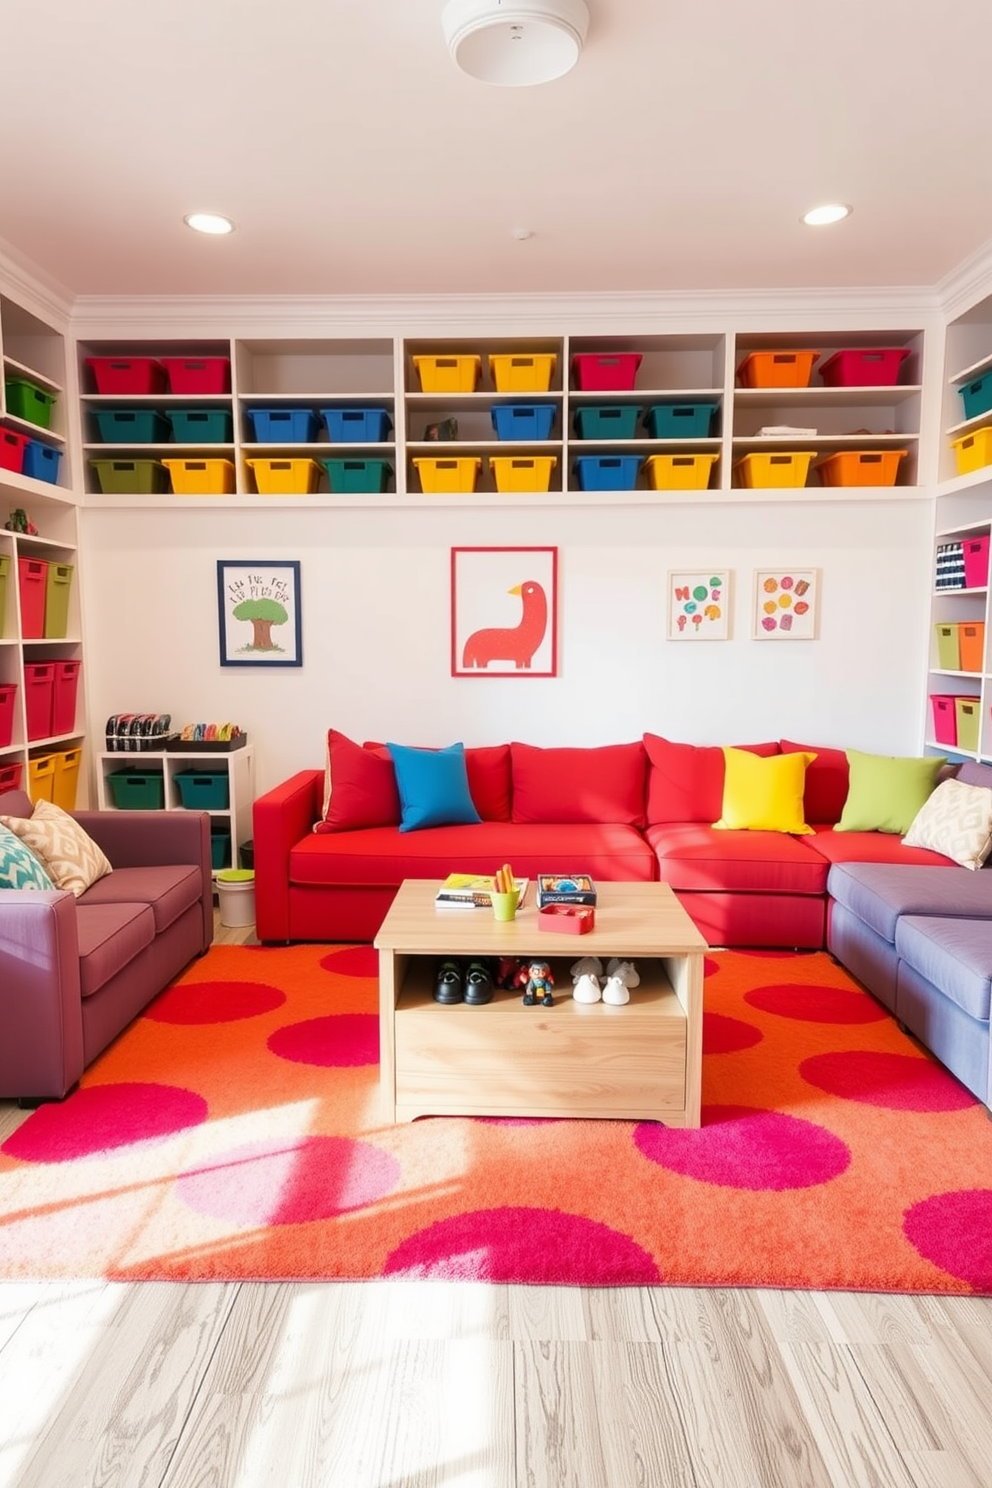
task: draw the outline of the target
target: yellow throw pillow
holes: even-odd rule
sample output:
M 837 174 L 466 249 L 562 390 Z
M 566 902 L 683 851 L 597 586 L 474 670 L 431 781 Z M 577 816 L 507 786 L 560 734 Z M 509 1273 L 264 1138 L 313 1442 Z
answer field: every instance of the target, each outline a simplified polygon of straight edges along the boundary
M 769 756 L 758 756 L 748 751 L 724 746 L 725 774 L 721 819 L 714 823 L 715 828 L 763 830 L 794 834 L 811 834 L 813 829 L 805 823 L 803 803 L 806 767 L 817 757 L 814 753 L 799 752 Z

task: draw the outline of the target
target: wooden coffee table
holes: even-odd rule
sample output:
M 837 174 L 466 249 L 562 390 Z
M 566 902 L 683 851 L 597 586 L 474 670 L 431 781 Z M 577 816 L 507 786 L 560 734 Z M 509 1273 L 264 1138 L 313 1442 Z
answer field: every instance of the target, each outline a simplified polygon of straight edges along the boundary
M 429 1114 L 651 1119 L 676 1127 L 700 1126 L 704 939 L 667 885 L 659 883 L 600 883 L 594 931 L 579 936 L 538 929 L 534 883 L 514 922 L 498 923 L 486 909 L 436 909 L 437 881 L 405 880 L 373 942 L 379 953 L 381 1079 L 387 1119 L 398 1122 Z M 523 1006 L 521 992 L 497 991 L 492 1002 L 482 1006 L 437 1004 L 432 995 L 437 963 L 449 955 L 464 963 L 474 956 L 539 957 L 551 963 L 556 982 L 554 1007 Z M 571 963 L 586 954 L 634 960 L 642 980 L 625 1005 L 581 1004 L 572 999 Z

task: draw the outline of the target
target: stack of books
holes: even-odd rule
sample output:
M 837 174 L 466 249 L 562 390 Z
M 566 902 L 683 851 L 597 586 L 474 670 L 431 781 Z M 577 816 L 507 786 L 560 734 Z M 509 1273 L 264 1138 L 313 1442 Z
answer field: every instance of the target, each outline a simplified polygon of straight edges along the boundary
M 449 874 L 435 895 L 436 907 L 492 908 L 490 894 L 495 886 L 495 876 L 456 872 Z M 514 876 L 513 882 L 519 893 L 522 904 L 529 883 L 528 879 Z

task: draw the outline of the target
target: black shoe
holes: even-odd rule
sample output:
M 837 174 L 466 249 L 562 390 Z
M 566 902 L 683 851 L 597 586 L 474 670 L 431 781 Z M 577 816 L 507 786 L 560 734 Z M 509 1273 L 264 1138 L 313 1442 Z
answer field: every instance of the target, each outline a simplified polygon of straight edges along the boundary
M 492 1000 L 494 993 L 493 977 L 489 967 L 481 961 L 473 961 L 469 966 L 466 976 L 464 998 L 466 1004 L 481 1005 L 488 1003 Z
M 433 997 L 436 1002 L 444 1004 L 455 1004 L 464 1001 L 461 969 L 456 961 L 446 959 L 438 967 L 433 993 Z

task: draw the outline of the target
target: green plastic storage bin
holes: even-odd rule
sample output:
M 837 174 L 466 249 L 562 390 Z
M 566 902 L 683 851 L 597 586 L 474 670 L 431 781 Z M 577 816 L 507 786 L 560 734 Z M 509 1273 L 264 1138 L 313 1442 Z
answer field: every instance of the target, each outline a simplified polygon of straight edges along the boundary
M 7 413 L 46 429 L 50 427 L 52 408 L 57 396 L 27 379 L 16 377 L 7 377 L 5 381 Z
M 183 807 L 189 809 L 208 810 L 226 810 L 229 806 L 229 778 L 227 772 L 215 772 L 200 770 L 178 771 L 174 777 L 178 787 Z
M 162 772 L 126 769 L 112 772 L 107 776 L 107 783 L 117 809 L 138 809 L 143 810 L 164 808 L 164 780 Z
M 374 493 L 384 491 L 392 474 L 393 468 L 389 462 L 379 459 L 326 459 L 321 462 L 326 470 L 330 491 L 334 493 Z
M 104 493 L 137 494 L 152 494 L 166 491 L 168 487 L 168 475 L 160 461 L 149 459 L 126 460 L 94 459 L 90 463 L 95 472 L 100 491 Z
M 176 443 L 199 444 L 230 443 L 233 436 L 233 418 L 230 411 L 222 409 L 203 409 L 167 410 L 165 416 L 171 425 L 173 437 Z
M 74 569 L 73 565 L 56 563 L 50 560 L 48 564 L 46 588 L 44 628 L 44 638 L 49 639 L 65 638 L 68 632 L 68 616 L 70 595 Z

